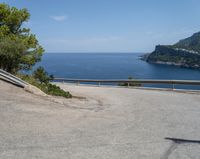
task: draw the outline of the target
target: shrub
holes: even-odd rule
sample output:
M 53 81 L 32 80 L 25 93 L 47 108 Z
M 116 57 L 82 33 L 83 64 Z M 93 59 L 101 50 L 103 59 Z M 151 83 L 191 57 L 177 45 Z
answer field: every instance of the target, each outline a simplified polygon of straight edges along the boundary
M 34 78 L 40 82 L 42 84 L 43 83 L 48 84 L 49 82 L 50 81 L 54 79 L 53 75 L 50 75 L 50 77 L 43 67 L 42 68 L 41 66 L 37 68 L 33 73 Z
M 129 82 L 120 83 L 119 86 L 128 86 L 132 87 L 136 86 L 137 87 L 142 86 L 142 84 L 138 82 L 132 80 L 134 79 L 131 77 L 127 78 L 131 81 Z
M 23 80 L 35 86 L 44 92 L 49 95 L 57 96 L 61 96 L 66 98 L 70 98 L 73 96 L 70 93 L 63 90 L 59 87 L 55 85 L 48 82 L 41 82 L 33 76 L 32 75 L 28 75 L 18 74 L 18 78 L 19 77 Z
M 62 96 L 67 98 L 71 98 L 73 96 L 68 92 L 66 92 L 59 87 L 50 83 L 48 83 L 47 86 L 47 93 L 51 95 L 58 96 Z

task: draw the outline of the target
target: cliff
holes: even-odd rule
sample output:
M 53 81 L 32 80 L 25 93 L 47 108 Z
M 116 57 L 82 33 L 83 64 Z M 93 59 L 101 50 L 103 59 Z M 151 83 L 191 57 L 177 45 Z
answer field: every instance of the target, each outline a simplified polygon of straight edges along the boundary
M 196 33 L 192 36 L 188 38 L 181 40 L 177 43 L 173 45 L 157 45 L 155 49 L 151 54 L 143 56 L 146 57 L 143 59 L 150 63 L 163 64 L 179 66 L 183 67 L 200 69 L 200 32 L 198 33 Z

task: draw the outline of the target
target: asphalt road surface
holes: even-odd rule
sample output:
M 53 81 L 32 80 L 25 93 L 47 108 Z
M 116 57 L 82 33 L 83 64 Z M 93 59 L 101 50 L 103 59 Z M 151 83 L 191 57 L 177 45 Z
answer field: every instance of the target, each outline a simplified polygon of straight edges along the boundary
M 49 97 L 41 97 L 26 92 L 22 89 L 0 81 L 0 159 L 177 159 L 200 158 L 200 94 L 195 94 L 181 93 L 169 91 L 148 90 L 121 88 L 111 88 L 67 85 L 65 84 L 59 84 L 62 88 L 71 92 L 76 98 L 66 100 L 61 98 L 56 98 L 56 100 L 50 100 Z M 166 139 L 167 137 L 173 139 Z

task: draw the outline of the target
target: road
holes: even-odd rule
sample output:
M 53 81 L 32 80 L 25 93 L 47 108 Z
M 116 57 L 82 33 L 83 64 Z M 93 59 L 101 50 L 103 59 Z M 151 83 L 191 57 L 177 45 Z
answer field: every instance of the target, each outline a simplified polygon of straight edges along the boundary
M 71 92 L 76 97 L 72 99 L 68 99 L 56 98 L 56 100 L 51 100 L 47 97 L 41 97 L 26 92 L 22 89 L 0 81 L 0 159 L 7 159 L 13 158 L 18 159 L 113 159 L 156 159 L 199 158 L 200 154 L 200 144 L 191 142 L 176 142 L 164 139 L 167 137 L 199 141 L 200 139 L 200 94 L 191 94 L 168 91 L 133 89 L 123 88 L 79 86 L 62 84 L 57 84 L 61 87 Z

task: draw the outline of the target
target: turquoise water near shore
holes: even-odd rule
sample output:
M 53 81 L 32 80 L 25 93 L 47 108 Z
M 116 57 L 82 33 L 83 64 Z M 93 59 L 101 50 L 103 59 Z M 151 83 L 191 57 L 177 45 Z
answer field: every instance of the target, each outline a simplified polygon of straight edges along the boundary
M 42 58 L 42 61 L 35 66 L 43 66 L 48 72 L 48 73 L 52 74 L 56 77 L 70 78 L 87 79 L 126 79 L 131 76 L 138 79 L 168 79 L 173 80 L 177 79 L 184 80 L 200 80 L 200 71 L 198 70 L 183 68 L 173 66 L 150 64 L 139 59 L 139 56 L 143 54 L 139 53 L 45 53 Z M 181 86 L 181 88 L 193 88 L 200 89 L 200 87 L 194 86 Z M 160 87 L 165 87 L 164 85 L 160 85 Z

